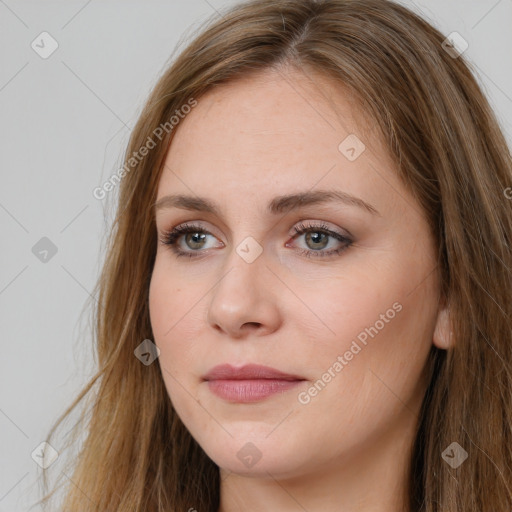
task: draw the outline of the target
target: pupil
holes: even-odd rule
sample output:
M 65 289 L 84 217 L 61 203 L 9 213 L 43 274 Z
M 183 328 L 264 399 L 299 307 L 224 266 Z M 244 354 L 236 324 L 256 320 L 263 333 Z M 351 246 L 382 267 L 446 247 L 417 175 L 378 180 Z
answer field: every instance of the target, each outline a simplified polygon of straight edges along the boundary
M 197 233 L 189 233 L 187 237 L 187 244 L 188 244 L 190 239 L 192 239 L 192 244 L 198 244 L 200 248 L 201 245 L 201 240 L 203 239 L 205 238 L 206 234 L 202 234 L 195 232 Z M 197 238 L 202 239 L 200 240 L 196 240 L 198 239 Z
M 324 237 L 324 242 L 326 241 L 327 237 L 325 233 L 318 232 L 315 232 L 307 234 L 307 239 L 309 242 L 312 238 L 313 239 L 313 243 L 316 244 L 320 243 L 321 238 Z M 325 247 L 325 243 L 319 248 L 321 248 Z

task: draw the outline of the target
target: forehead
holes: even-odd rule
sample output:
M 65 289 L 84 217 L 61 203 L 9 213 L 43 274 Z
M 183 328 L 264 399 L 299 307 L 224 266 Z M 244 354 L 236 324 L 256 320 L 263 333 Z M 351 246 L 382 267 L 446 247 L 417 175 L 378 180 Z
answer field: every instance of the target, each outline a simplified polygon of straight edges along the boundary
M 262 158 L 261 147 L 265 148 L 265 154 L 272 152 L 275 156 L 282 155 L 288 160 L 302 153 L 311 153 L 313 149 L 330 153 L 336 150 L 342 136 L 351 133 L 358 134 L 361 139 L 368 139 L 369 122 L 363 123 L 363 113 L 357 108 L 353 97 L 344 87 L 321 75 L 308 76 L 296 71 L 281 71 L 266 70 L 210 89 L 199 99 L 198 104 L 186 118 L 180 122 L 171 145 L 172 156 L 178 157 L 183 145 L 188 153 L 195 146 L 205 142 L 212 153 L 216 148 L 224 153 L 243 150 L 238 158 L 250 158 L 252 149 L 256 148 Z M 310 140 L 314 140 L 315 144 L 306 144 Z
M 354 100 L 346 90 L 327 78 L 316 75 L 312 78 L 297 72 L 267 71 L 215 87 L 198 99 L 198 104 L 178 125 L 167 155 L 160 183 L 158 197 L 170 192 L 213 196 L 231 203 L 238 197 L 241 205 L 249 197 L 267 197 L 315 188 L 340 188 L 352 194 L 363 196 L 371 203 L 379 203 L 377 191 L 382 190 L 383 180 L 394 183 L 391 189 L 401 187 L 393 170 L 393 163 L 377 135 L 370 129 L 367 120 L 357 108 Z M 350 161 L 338 147 L 349 135 L 357 137 L 367 147 L 356 160 Z

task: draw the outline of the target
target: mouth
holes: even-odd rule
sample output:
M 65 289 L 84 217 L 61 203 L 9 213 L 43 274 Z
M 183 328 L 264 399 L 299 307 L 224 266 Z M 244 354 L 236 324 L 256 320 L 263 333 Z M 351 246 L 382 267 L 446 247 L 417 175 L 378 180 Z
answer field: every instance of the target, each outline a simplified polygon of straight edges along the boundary
M 287 373 L 265 366 L 251 364 L 237 368 L 228 364 L 224 364 L 211 369 L 203 378 L 212 393 L 226 401 L 236 403 L 247 403 L 260 401 L 273 395 L 286 392 L 296 387 L 306 380 L 300 376 Z

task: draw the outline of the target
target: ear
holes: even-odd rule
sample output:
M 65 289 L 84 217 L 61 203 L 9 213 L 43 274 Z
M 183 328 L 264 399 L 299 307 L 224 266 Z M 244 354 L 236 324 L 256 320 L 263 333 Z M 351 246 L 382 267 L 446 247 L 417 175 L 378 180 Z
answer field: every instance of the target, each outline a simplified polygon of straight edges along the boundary
M 453 334 L 452 330 L 450 314 L 448 306 L 445 306 L 440 309 L 438 313 L 437 319 L 433 336 L 433 342 L 435 346 L 441 349 L 447 350 L 453 346 Z

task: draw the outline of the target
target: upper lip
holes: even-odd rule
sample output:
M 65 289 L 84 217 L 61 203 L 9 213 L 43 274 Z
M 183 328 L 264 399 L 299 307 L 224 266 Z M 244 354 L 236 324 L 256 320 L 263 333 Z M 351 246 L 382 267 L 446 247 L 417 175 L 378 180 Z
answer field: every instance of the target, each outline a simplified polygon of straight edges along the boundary
M 303 377 L 286 373 L 270 367 L 254 364 L 248 364 L 241 367 L 236 367 L 229 364 L 224 364 L 213 367 L 206 375 L 203 376 L 203 380 L 217 380 L 221 379 L 226 380 L 239 380 L 262 379 L 268 379 L 287 380 L 291 381 L 296 380 L 305 380 Z

